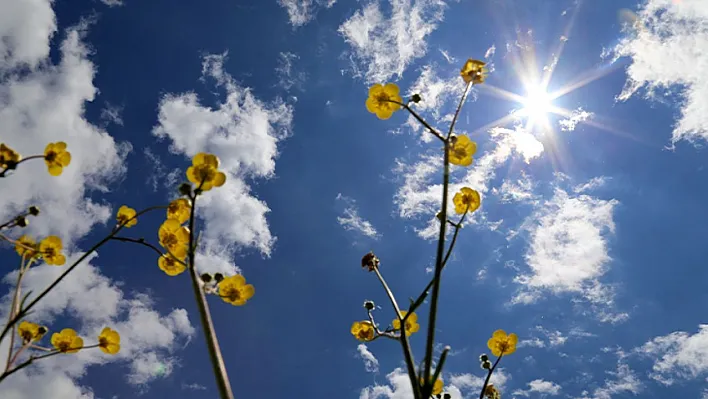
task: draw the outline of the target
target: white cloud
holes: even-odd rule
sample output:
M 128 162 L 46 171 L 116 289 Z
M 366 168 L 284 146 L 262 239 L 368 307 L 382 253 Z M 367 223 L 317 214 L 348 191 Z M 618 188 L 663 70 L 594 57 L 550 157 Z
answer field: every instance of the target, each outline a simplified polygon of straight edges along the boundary
M 266 204 L 251 193 L 251 188 L 245 181 L 249 178 L 268 178 L 274 175 L 278 143 L 288 136 L 292 117 L 292 108 L 279 100 L 267 104 L 256 98 L 250 90 L 239 86 L 223 68 L 226 53 L 218 55 L 206 55 L 203 62 L 203 78 L 212 78 L 226 93 L 226 99 L 215 108 L 202 105 L 196 93 L 168 94 L 159 102 L 159 124 L 152 129 L 154 136 L 171 139 L 170 151 L 191 157 L 200 152 L 215 153 L 222 161 L 221 168 L 227 175 L 227 181 L 225 185 L 200 197 L 197 204 L 200 216 L 207 222 L 202 240 L 204 246 L 211 249 L 211 253 L 232 253 L 235 247 L 254 247 L 268 257 L 275 240 L 270 231 L 265 217 L 269 210 Z
M 387 385 L 376 385 L 367 387 L 361 390 L 359 399 L 410 399 L 413 395 L 410 379 L 407 373 L 402 368 L 397 368 L 386 376 L 388 383 Z M 463 397 L 458 387 L 452 385 L 446 384 L 445 388 L 445 392 L 450 394 L 453 399 L 462 399 Z
M 653 96 L 657 89 L 676 89 L 676 93 L 684 99 L 681 104 L 681 114 L 672 132 L 672 142 L 683 140 L 694 142 L 701 140 L 708 140 L 708 77 L 704 72 L 703 66 L 708 64 L 708 2 L 697 0 L 670 1 L 666 0 L 647 0 L 639 10 L 634 28 L 613 50 L 615 57 L 631 57 L 631 64 L 627 69 L 628 81 L 618 99 L 627 100 L 641 88 L 647 88 L 649 96 Z
M 695 334 L 679 331 L 663 336 L 655 337 L 634 351 L 651 357 L 654 361 L 651 377 L 656 380 L 666 385 L 671 385 L 678 379 L 691 379 L 703 376 L 708 376 L 708 325 L 699 325 L 699 331 Z
M 290 24 L 295 28 L 305 25 L 313 19 L 320 8 L 322 7 L 331 8 L 336 2 L 336 0 L 278 0 L 278 4 L 282 7 L 285 8 L 288 14 Z
M 492 193 L 499 196 L 502 203 L 521 202 L 530 202 L 535 204 L 539 197 L 533 193 L 535 184 L 528 175 L 522 171 L 521 173 L 521 177 L 516 180 L 505 179 L 500 188 L 493 188 Z
M 370 222 L 364 219 L 359 215 L 355 200 L 349 197 L 343 196 L 340 192 L 336 198 L 336 199 L 344 202 L 347 205 L 343 211 L 343 215 L 337 217 L 337 221 L 345 230 L 357 232 L 367 237 L 376 239 L 381 236 Z
M 576 126 L 580 123 L 584 122 L 594 116 L 594 114 L 590 112 L 586 111 L 581 107 L 577 109 L 572 111 L 569 117 L 558 121 L 559 126 L 560 126 L 562 131 L 566 131 L 570 132 L 575 130 Z
M 410 165 L 404 163 L 399 160 L 393 172 L 402 177 L 403 185 L 398 189 L 394 200 L 398 208 L 399 216 L 404 218 L 429 217 L 429 223 L 427 229 L 422 229 L 419 235 L 424 238 L 435 221 L 434 217 L 439 207 L 443 185 L 437 182 L 441 180 L 442 160 L 441 154 L 423 154 L 417 163 Z M 448 190 L 453 194 L 464 186 L 469 186 L 483 194 L 489 191 L 488 183 L 495 177 L 496 170 L 511 158 L 512 154 L 516 153 L 527 162 L 541 155 L 544 146 L 531 134 L 516 126 L 515 130 L 500 128 L 490 130 L 492 149 L 481 154 L 460 178 L 454 178 Z M 450 196 L 450 208 L 452 203 L 452 196 Z M 478 212 L 473 215 L 482 214 Z M 484 199 L 482 203 L 484 208 Z
M 365 368 L 367 372 L 372 372 L 377 373 L 379 370 L 379 363 L 378 361 L 371 351 L 369 351 L 367 346 L 364 343 L 357 345 L 358 355 L 364 362 Z
M 47 142 L 65 140 L 72 155 L 72 162 L 59 177 L 50 177 L 42 160 L 23 163 L 14 173 L 2 180 L 4 190 L 14 194 L 0 196 L 0 220 L 6 220 L 33 203 L 45 211 L 33 220 L 28 231 L 35 236 L 58 234 L 69 244 L 89 231 L 94 224 L 104 223 L 111 215 L 110 207 L 89 198 L 90 191 L 106 191 L 108 185 L 122 176 L 125 170 L 123 162 L 130 145 L 118 145 L 108 133 L 88 122 L 84 116 L 84 102 L 93 100 L 98 90 L 93 86 L 94 66 L 87 58 L 88 50 L 81 41 L 85 26 L 68 30 L 60 46 L 60 61 L 54 66 L 49 59 L 42 59 L 43 52 L 27 49 L 48 47 L 51 34 L 55 30 L 53 15 L 42 19 L 47 26 L 34 26 L 36 19 L 45 12 L 44 1 L 22 1 L 0 6 L 4 10 L 0 19 L 0 34 L 14 35 L 0 41 L 0 55 L 5 45 L 15 43 L 0 63 L 0 95 L 3 99 L 3 106 L 0 110 L 0 136 L 3 142 L 25 155 L 42 153 Z M 23 31 L 3 31 L 17 23 L 33 26 L 37 37 L 45 31 L 44 44 L 33 35 L 31 43 Z M 11 67 L 22 64 L 31 65 L 29 70 L 16 70 Z M 23 14 L 32 3 L 34 15 Z M 13 22 L 6 25 L 1 21 L 9 17 Z
M 417 112 L 430 113 L 437 122 L 444 116 L 441 112 L 447 102 L 453 98 L 458 99 L 464 88 L 464 83 L 457 74 L 448 78 L 440 78 L 432 65 L 426 65 L 421 70 L 421 74 L 411 86 L 408 91 L 407 96 L 418 93 L 421 97 L 421 102 L 411 105 Z M 434 137 L 428 132 L 423 132 L 428 137 Z M 415 123 L 420 128 L 420 123 L 416 119 Z
M 452 375 L 450 379 L 450 383 L 465 392 L 469 390 L 474 391 L 478 394 L 483 387 L 485 378 L 471 374 L 459 374 L 457 375 Z M 502 392 L 505 390 L 507 382 L 511 379 L 511 376 L 501 368 L 497 368 L 490 379 L 489 383 L 492 384 Z
M 382 9 L 382 1 L 373 1 L 366 4 L 363 9 L 357 11 L 339 27 L 339 32 L 351 47 L 351 51 L 347 53 L 355 76 L 362 77 L 369 83 L 378 83 L 400 78 L 409 64 L 427 52 L 427 36 L 431 34 L 442 20 L 446 3 L 442 0 L 389 0 L 391 8 L 389 17 Z
M 123 124 L 123 120 L 121 115 L 123 111 L 123 106 L 115 106 L 107 102 L 105 106 L 101 111 L 100 118 L 106 125 L 111 123 L 122 126 Z
M 582 293 L 585 297 L 595 302 L 610 301 L 611 292 L 601 286 L 598 280 L 606 271 L 608 263 L 611 259 L 608 253 L 606 236 L 614 231 L 613 211 L 618 202 L 614 200 L 605 200 L 585 195 L 570 195 L 560 188 L 556 188 L 553 197 L 542 204 L 526 223 L 530 232 L 530 245 L 525 257 L 530 270 L 529 274 L 518 276 L 515 280 L 524 286 L 522 292 L 515 298 L 514 302 L 531 302 L 538 298 L 541 290 L 547 290 L 555 294 L 566 292 Z
M 540 379 L 536 379 L 528 383 L 529 388 L 525 390 L 517 390 L 513 392 L 513 395 L 518 395 L 528 397 L 535 393 L 541 395 L 549 395 L 554 396 L 559 394 L 561 390 L 561 386 L 553 382 Z
M 585 193 L 596 189 L 604 186 L 607 182 L 607 181 L 611 179 L 610 177 L 601 176 L 590 179 L 588 182 L 581 184 L 577 185 L 572 189 L 576 194 L 581 193 Z
M 619 363 L 617 367 L 617 372 L 607 372 L 615 378 L 611 379 L 607 379 L 602 387 L 596 389 L 591 396 L 588 391 L 583 392 L 582 397 L 577 399 L 610 399 L 615 395 L 623 393 L 631 393 L 636 395 L 642 391 L 643 385 L 634 372 L 628 365 Z
M 102 3 L 110 7 L 120 6 L 124 5 L 123 0 L 100 0 Z
M 275 70 L 278 80 L 277 86 L 282 89 L 287 91 L 294 87 L 301 90 L 306 78 L 306 72 L 293 72 L 295 62 L 299 60 L 299 56 L 293 53 L 287 52 L 280 52 L 278 60 L 278 64 Z

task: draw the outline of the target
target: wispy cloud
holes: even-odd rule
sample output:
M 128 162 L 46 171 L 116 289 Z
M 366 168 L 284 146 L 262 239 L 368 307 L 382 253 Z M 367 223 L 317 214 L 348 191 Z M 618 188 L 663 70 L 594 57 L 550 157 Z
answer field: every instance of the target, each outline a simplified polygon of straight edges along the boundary
M 206 55 L 203 61 L 203 78 L 213 80 L 226 94 L 226 99 L 215 108 L 203 105 L 195 93 L 169 94 L 163 97 L 159 105 L 158 125 L 153 128 L 154 136 L 171 139 L 170 151 L 191 157 L 200 152 L 215 153 L 222 161 L 221 167 L 227 175 L 226 184 L 218 190 L 218 194 L 208 193 L 200 198 L 198 205 L 200 216 L 207 222 L 203 234 L 203 239 L 205 255 L 215 258 L 226 255 L 225 261 L 232 259 L 233 251 L 241 247 L 254 247 L 268 257 L 275 240 L 268 226 L 266 215 L 269 211 L 267 205 L 252 194 L 247 179 L 272 177 L 275 172 L 275 160 L 278 154 L 277 144 L 289 135 L 293 108 L 277 99 L 269 104 L 256 98 L 251 91 L 240 86 L 223 68 L 226 54 Z M 235 270 L 233 266 L 224 271 L 231 273 Z M 211 263 L 203 262 L 210 267 L 217 267 Z M 217 262 L 216 264 L 225 265 L 229 262 Z
M 152 188 L 153 192 L 157 191 L 160 188 L 165 188 L 174 192 L 177 188 L 177 184 L 183 172 L 182 170 L 176 168 L 168 172 L 166 167 L 163 163 L 159 156 L 154 153 L 151 149 L 146 147 L 143 152 L 146 160 L 150 166 L 151 173 L 147 177 L 147 182 Z
M 687 332 L 679 331 L 663 336 L 655 337 L 634 351 L 649 357 L 654 361 L 650 377 L 666 385 L 671 385 L 677 381 L 708 376 L 708 325 L 702 324 L 694 335 Z
M 339 193 L 336 199 L 345 203 L 345 207 L 341 216 L 337 217 L 337 221 L 345 230 L 357 232 L 367 237 L 375 239 L 381 236 L 371 223 L 363 218 L 359 215 L 355 200 Z
M 302 90 L 302 86 L 306 79 L 306 73 L 303 71 L 295 71 L 295 63 L 299 60 L 299 56 L 293 53 L 287 52 L 280 52 L 278 60 L 278 65 L 275 69 L 278 81 L 277 86 L 283 90 L 288 91 L 293 87 L 299 90 Z
M 450 378 L 450 383 L 464 392 L 469 391 L 475 391 L 477 395 L 484 385 L 484 378 L 473 374 L 465 374 L 453 374 Z M 503 391 L 511 377 L 502 367 L 498 369 L 496 369 L 489 382 L 499 389 Z
M 603 386 L 594 390 L 592 394 L 585 390 L 578 399 L 610 399 L 619 394 L 626 393 L 631 393 L 635 395 L 639 394 L 643 388 L 643 384 L 632 369 L 627 364 L 619 363 L 616 371 L 609 371 L 606 373 L 614 377 L 606 380 Z
M 627 34 L 612 51 L 614 57 L 630 57 L 631 63 L 627 70 L 628 80 L 618 99 L 625 101 L 643 87 L 647 89 L 649 97 L 655 96 L 657 90 L 676 88 L 683 99 L 681 103 L 681 114 L 673 130 L 672 141 L 686 140 L 694 142 L 700 140 L 708 140 L 708 78 L 703 69 L 695 66 L 708 64 L 708 1 L 681 1 L 647 0 L 637 12 L 637 21 L 632 28 L 628 27 Z
M 566 131 L 570 132 L 574 131 L 577 125 L 591 118 L 594 114 L 590 112 L 586 111 L 581 107 L 573 110 L 568 118 L 559 120 L 558 123 L 562 131 Z
M 528 383 L 529 388 L 525 390 L 518 389 L 513 392 L 513 395 L 516 395 L 528 397 L 532 394 L 547 395 L 552 396 L 559 395 L 562 387 L 558 384 L 551 381 L 546 381 L 542 379 L 537 379 Z
M 358 355 L 364 362 L 365 368 L 367 372 L 371 372 L 376 373 L 379 371 L 379 363 L 375 356 L 369 350 L 367 346 L 362 343 L 357 346 Z
M 446 4 L 443 0 L 389 0 L 390 12 L 382 10 L 383 0 L 368 2 L 363 8 L 357 11 L 339 27 L 339 32 L 352 49 L 345 54 L 350 58 L 353 76 L 362 77 L 369 83 L 383 82 L 401 77 L 405 70 L 412 61 L 423 56 L 427 51 L 427 38 L 442 20 Z
M 321 7 L 330 8 L 336 3 L 336 0 L 278 0 L 278 4 L 286 10 L 287 12 L 290 24 L 295 28 L 305 25 L 313 19 L 318 11 Z

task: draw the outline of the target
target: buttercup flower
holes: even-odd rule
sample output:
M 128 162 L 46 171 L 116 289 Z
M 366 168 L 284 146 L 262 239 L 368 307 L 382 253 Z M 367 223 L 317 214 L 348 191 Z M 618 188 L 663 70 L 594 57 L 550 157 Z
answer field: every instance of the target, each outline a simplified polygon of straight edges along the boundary
M 406 320 L 405 326 L 406 332 L 406 336 L 409 336 L 414 333 L 419 331 L 420 326 L 417 322 L 417 313 L 412 313 Z M 392 321 L 392 325 L 395 330 L 400 330 L 401 328 L 400 320 L 397 318 Z M 401 317 L 405 317 L 408 311 L 401 311 Z
M 120 335 L 114 330 L 108 327 L 105 327 L 100 334 L 98 338 L 98 345 L 101 350 L 105 353 L 113 355 L 119 352 L 120 348 Z
M 455 194 L 453 198 L 453 202 L 455 207 L 455 212 L 458 214 L 462 214 L 466 212 L 470 212 L 471 213 L 478 209 L 480 205 L 480 196 L 478 192 L 468 187 L 463 187 L 459 192 Z
M 489 339 L 487 344 L 493 355 L 498 356 L 511 354 L 515 352 L 518 339 L 517 335 L 513 333 L 508 335 L 506 333 L 504 330 L 496 330 L 493 334 L 493 336 Z
M 254 285 L 246 284 L 246 279 L 241 275 L 238 274 L 233 276 L 227 277 L 218 283 L 218 288 L 219 296 L 226 302 L 236 306 L 242 306 L 254 295 L 255 291 Z
M 374 84 L 369 90 L 369 95 L 366 101 L 366 106 L 368 111 L 375 114 L 380 119 L 384 120 L 390 118 L 394 112 L 399 110 L 401 106 L 391 101 L 395 101 L 401 103 L 402 99 L 399 93 L 400 91 L 397 85 L 393 83 L 389 83 L 384 86 L 380 84 Z
M 485 397 L 489 399 L 500 399 L 500 393 L 495 387 L 493 384 L 489 384 L 485 389 L 484 394 Z
M 39 252 L 39 247 L 33 239 L 27 235 L 22 235 L 16 242 L 15 247 L 16 251 L 20 256 L 24 256 L 27 258 L 33 258 L 37 256 Z
M 442 393 L 444 385 L 442 379 L 437 379 L 433 385 L 432 395 L 437 395 Z M 420 378 L 421 387 L 424 383 L 424 378 Z
M 65 142 L 58 142 L 56 143 L 49 143 L 46 147 L 44 153 L 44 158 L 50 175 L 55 176 L 61 175 L 63 168 L 69 165 L 71 161 L 71 154 L 66 149 L 67 146 Z
M 56 236 L 48 236 L 40 242 L 39 249 L 41 253 L 43 258 L 48 265 L 54 265 L 59 266 L 63 265 L 66 261 L 65 256 L 61 253 L 62 249 L 62 242 L 60 238 Z
M 117 219 L 119 225 L 123 225 L 128 228 L 133 226 L 137 224 L 137 218 L 135 218 L 137 212 L 133 209 L 127 206 L 123 205 L 118 210 L 116 219 Z
M 468 166 L 472 164 L 473 156 L 476 151 L 476 143 L 470 140 L 469 136 L 461 135 L 456 137 L 453 143 L 449 148 L 449 159 L 450 163 L 461 166 Z
M 77 353 L 83 346 L 83 339 L 77 335 L 76 331 L 70 328 L 62 329 L 60 333 L 54 333 L 51 338 L 51 344 L 62 353 Z
M 486 63 L 478 60 L 468 59 L 464 65 L 461 70 L 461 76 L 466 83 L 479 84 L 483 83 L 486 79 L 487 73 Z
M 180 224 L 185 223 L 190 218 L 191 208 L 191 203 L 188 199 L 180 198 L 175 200 L 170 203 L 167 209 L 167 219 L 174 219 L 180 222 Z
M 170 276 L 175 276 L 180 274 L 184 272 L 186 268 L 184 264 L 180 262 L 172 256 L 166 254 L 161 256 L 158 260 L 158 265 L 160 269 Z
M 18 331 L 19 336 L 23 339 L 23 343 L 26 343 L 40 340 L 47 331 L 47 328 L 31 322 L 23 321 L 19 324 Z
M 351 333 L 357 340 L 367 342 L 373 339 L 375 334 L 375 330 L 373 324 L 369 321 L 357 321 L 352 324 L 350 331 Z
M 197 153 L 192 160 L 192 165 L 187 170 L 187 179 L 198 187 L 201 185 L 201 191 L 207 191 L 214 187 L 220 187 L 225 183 L 226 175 L 222 172 L 218 171 L 220 161 L 215 155 L 206 153 Z
M 180 259 L 182 259 L 186 256 L 189 239 L 189 229 L 181 224 L 177 219 L 168 219 L 160 226 L 158 233 L 160 245 L 167 249 L 175 256 Z
M 2 143 L 0 143 L 0 169 L 4 170 L 15 164 L 19 162 L 22 158 L 19 153 L 18 153 L 9 147 Z

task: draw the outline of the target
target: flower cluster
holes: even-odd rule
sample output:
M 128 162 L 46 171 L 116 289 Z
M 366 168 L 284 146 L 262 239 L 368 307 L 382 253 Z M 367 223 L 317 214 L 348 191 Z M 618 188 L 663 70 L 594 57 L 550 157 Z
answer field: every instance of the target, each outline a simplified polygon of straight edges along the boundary
M 65 264 L 66 258 L 63 253 L 63 246 L 61 238 L 57 236 L 48 236 L 42 240 L 41 240 L 38 245 L 34 239 L 27 235 L 24 235 L 15 241 L 15 249 L 18 255 L 26 259 L 43 259 L 47 265 L 61 266 Z
M 5 173 L 11 170 L 15 170 L 20 163 L 32 159 L 37 159 L 41 158 L 45 161 L 49 174 L 53 176 L 60 176 L 64 168 L 70 165 L 72 157 L 71 154 L 67 149 L 67 144 L 64 142 L 48 143 L 42 155 L 35 155 L 25 158 L 16 151 L 4 143 L 0 143 L 0 177 L 5 177 Z
M 73 328 L 65 328 L 58 332 L 52 334 L 50 342 L 54 349 L 54 353 L 61 353 L 70 354 L 79 352 L 80 350 L 90 348 L 83 345 L 84 341 Z M 20 338 L 21 338 L 23 347 L 27 347 L 31 345 L 34 348 L 47 351 L 49 350 L 36 345 L 44 336 L 49 331 L 46 327 L 27 321 L 22 321 L 19 325 L 17 331 Z M 118 332 L 106 326 L 101 332 L 97 339 L 98 343 L 90 347 L 97 347 L 106 354 L 115 355 L 120 351 L 120 336 Z

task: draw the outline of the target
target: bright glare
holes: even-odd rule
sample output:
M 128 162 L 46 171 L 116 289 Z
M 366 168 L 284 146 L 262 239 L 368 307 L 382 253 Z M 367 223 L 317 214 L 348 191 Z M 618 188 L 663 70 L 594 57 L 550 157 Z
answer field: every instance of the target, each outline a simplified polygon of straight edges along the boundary
M 524 107 L 521 112 L 530 119 L 535 120 L 541 120 L 545 119 L 547 114 L 551 109 L 551 97 L 542 86 L 535 86 L 530 88 L 522 103 Z

